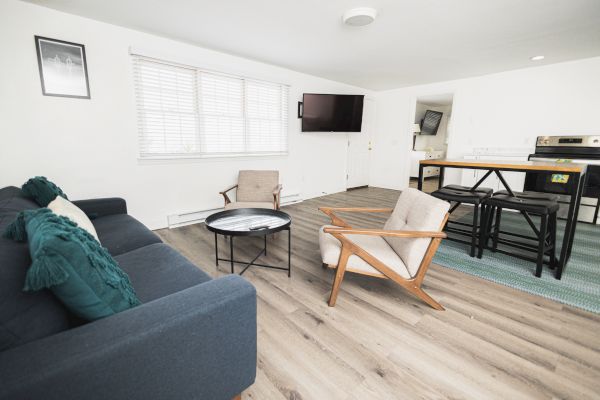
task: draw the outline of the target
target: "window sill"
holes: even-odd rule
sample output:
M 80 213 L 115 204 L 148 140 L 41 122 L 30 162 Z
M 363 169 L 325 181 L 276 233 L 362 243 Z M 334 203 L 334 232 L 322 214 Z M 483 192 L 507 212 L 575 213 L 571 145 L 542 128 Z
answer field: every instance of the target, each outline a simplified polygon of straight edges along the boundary
M 287 152 L 257 153 L 220 154 L 210 155 L 170 155 L 144 156 L 146 157 L 138 156 L 138 163 L 145 164 L 177 162 L 184 162 L 195 161 L 212 160 L 217 161 L 221 160 L 240 159 L 248 159 L 265 158 L 286 156 L 290 153 L 286 151 Z

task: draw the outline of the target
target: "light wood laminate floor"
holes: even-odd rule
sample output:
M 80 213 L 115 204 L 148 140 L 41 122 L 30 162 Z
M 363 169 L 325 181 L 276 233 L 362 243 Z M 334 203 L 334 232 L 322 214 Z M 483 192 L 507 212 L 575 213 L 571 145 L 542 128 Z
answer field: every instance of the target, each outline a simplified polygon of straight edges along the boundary
M 243 398 L 260 400 L 273 399 L 446 399 L 587 399 L 600 398 L 600 316 L 596 315 L 438 266 L 433 265 L 425 279 L 424 289 L 445 306 L 446 312 L 435 311 L 388 280 L 346 274 L 335 309 L 326 305 L 334 273 L 321 268 L 317 229 L 329 220 L 317 210 L 317 206 L 358 206 L 393 207 L 399 195 L 397 191 L 373 188 L 364 188 L 309 200 L 282 208 L 292 216 L 292 278 L 282 271 L 251 268 L 243 275 L 256 287 L 258 295 L 258 367 L 256 383 L 243 394 Z M 216 277 L 228 274 L 228 266 L 215 267 L 213 235 L 201 224 L 157 231 L 162 238 L 211 275 Z M 268 240 L 269 256 L 262 261 L 285 264 L 287 253 L 287 234 L 283 232 Z M 236 255 L 250 260 L 259 250 L 262 242 L 260 238 L 235 238 Z M 375 214 L 345 215 L 354 226 L 381 227 L 384 216 Z M 220 237 L 220 248 L 224 250 L 226 242 Z

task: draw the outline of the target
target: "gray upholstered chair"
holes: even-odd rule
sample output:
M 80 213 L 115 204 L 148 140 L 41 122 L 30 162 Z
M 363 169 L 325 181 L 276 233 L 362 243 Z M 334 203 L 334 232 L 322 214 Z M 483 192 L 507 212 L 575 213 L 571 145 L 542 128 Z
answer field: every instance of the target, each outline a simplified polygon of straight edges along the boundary
M 330 216 L 332 225 L 324 226 L 320 229 L 319 238 L 323 266 L 337 269 L 328 305 L 334 307 L 345 272 L 349 272 L 390 279 L 437 310 L 443 310 L 442 306 L 421 289 L 421 285 L 430 263 L 442 239 L 446 236 L 442 231 L 448 217 L 449 204 L 415 189 L 406 189 L 401 194 L 394 209 L 382 208 L 338 208 L 320 207 L 321 211 Z M 367 229 L 353 228 L 333 212 L 392 212 L 383 229 Z
M 225 205 L 225 209 L 250 208 L 267 208 L 279 210 L 280 206 L 280 195 L 282 187 L 279 183 L 279 172 L 266 170 L 240 170 L 238 178 L 239 183 L 219 193 L 224 196 Z M 236 201 L 232 202 L 227 193 L 236 188 Z

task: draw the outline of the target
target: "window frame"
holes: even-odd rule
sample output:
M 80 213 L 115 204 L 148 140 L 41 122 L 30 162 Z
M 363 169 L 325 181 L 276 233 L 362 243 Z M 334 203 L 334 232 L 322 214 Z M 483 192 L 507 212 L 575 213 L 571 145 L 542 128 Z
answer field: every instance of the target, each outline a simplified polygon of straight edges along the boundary
M 291 85 L 268 80 L 201 68 L 196 66 L 181 63 L 135 53 L 130 53 L 133 65 L 133 85 L 137 133 L 136 149 L 138 161 L 145 161 L 210 159 L 229 158 L 248 158 L 282 156 L 287 156 L 289 152 L 290 126 L 290 89 Z M 283 90 L 286 97 L 284 117 L 280 122 L 284 128 L 282 138 L 284 142 L 284 148 L 279 151 L 267 151 L 263 152 L 251 151 L 227 152 L 202 152 L 202 146 L 205 139 L 201 131 L 202 127 L 201 103 L 202 99 L 201 74 L 206 74 L 226 77 L 227 78 L 240 80 L 242 85 L 242 95 L 241 99 L 242 107 L 243 141 L 244 149 L 248 147 L 249 137 L 247 108 L 246 86 L 248 81 L 260 82 L 272 86 L 276 86 Z M 195 112 L 196 120 L 196 141 L 200 151 L 188 153 L 143 153 L 144 125 L 140 118 L 145 111 L 141 106 L 139 88 L 136 82 L 139 78 L 136 65 L 137 59 L 152 63 L 161 64 L 176 68 L 193 69 L 195 73 L 196 89 L 194 87 L 196 108 Z M 282 100 L 282 110 L 284 105 Z

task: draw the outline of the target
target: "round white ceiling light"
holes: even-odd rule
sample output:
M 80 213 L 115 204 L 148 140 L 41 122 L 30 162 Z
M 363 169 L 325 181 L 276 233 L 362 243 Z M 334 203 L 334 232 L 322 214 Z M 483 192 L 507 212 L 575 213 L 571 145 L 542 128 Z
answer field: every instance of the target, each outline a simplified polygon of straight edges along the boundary
M 373 22 L 377 16 L 377 10 L 373 8 L 365 7 L 361 7 L 357 8 L 351 9 L 344 13 L 342 18 L 343 22 L 347 25 L 354 26 L 364 26 L 369 24 Z
M 540 61 L 544 59 L 545 57 L 542 55 L 536 55 L 538 56 L 534 56 L 530 57 L 530 60 L 533 61 Z

